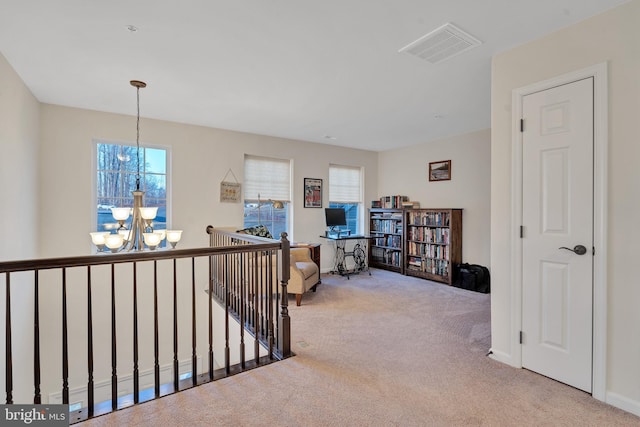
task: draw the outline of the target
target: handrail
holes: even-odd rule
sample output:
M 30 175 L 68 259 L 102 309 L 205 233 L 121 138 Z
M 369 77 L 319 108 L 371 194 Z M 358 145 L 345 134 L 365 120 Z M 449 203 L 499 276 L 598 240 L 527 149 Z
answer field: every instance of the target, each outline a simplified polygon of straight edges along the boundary
M 263 238 L 256 238 L 261 239 L 260 243 L 240 245 L 229 247 L 210 247 L 186 249 L 168 249 L 145 252 L 107 253 L 92 255 L 24 260 L 8 261 L 0 262 L 0 273 L 50 269 L 57 268 L 66 268 L 124 263 L 145 261 L 175 259 L 218 255 L 226 253 L 251 252 L 258 250 L 280 249 L 280 242 L 274 243 L 266 243 Z
M 7 261 L 0 262 L 0 287 L 4 285 L 5 333 L 4 340 L 6 404 L 29 403 L 15 400 L 15 378 L 23 391 L 29 384 L 28 374 L 16 376 L 15 366 L 33 356 L 32 401 L 54 403 L 57 389 L 62 404 L 82 400 L 86 406 L 71 416 L 72 423 L 260 366 L 291 356 L 287 290 L 289 275 L 289 243 L 284 232 L 281 241 L 228 232 L 209 226 L 210 247 L 187 249 L 165 249 L 152 251 Z M 26 346 L 23 340 L 18 348 L 11 336 L 33 327 L 33 347 Z M 133 393 L 125 397 L 120 396 L 119 385 L 123 380 L 122 370 L 133 382 Z M 224 352 L 214 347 L 214 322 L 217 328 L 224 328 Z M 245 328 L 253 338 L 253 357 L 245 361 Z M 128 363 L 117 363 L 123 350 L 131 353 L 133 372 L 128 374 Z M 33 318 L 25 324 L 25 318 L 14 313 L 23 311 L 25 304 L 33 306 Z M 202 297 L 202 290 L 208 291 L 208 310 L 203 310 L 197 300 Z M 230 318 L 235 318 L 239 325 L 239 336 L 231 336 Z M 74 322 L 86 321 L 86 335 L 78 334 Z M 173 342 L 172 362 L 162 366 L 170 356 L 165 352 L 168 342 Z M 32 293 L 18 292 L 12 301 L 12 289 L 31 287 Z M 161 379 L 161 371 L 172 371 L 172 382 Z M 152 348 L 152 356 L 138 352 L 139 348 Z M 186 368 L 192 377 L 182 380 L 180 375 Z M 147 384 L 154 384 L 150 389 L 144 389 L 143 376 L 148 377 Z M 84 350 L 87 371 L 82 372 L 82 359 Z M 45 316 L 61 316 L 62 324 Z M 222 309 L 222 313 L 210 303 L 215 300 Z M 239 356 L 235 354 L 237 347 L 233 340 L 239 340 Z M 190 351 L 188 363 L 184 358 L 187 347 Z M 199 358 L 203 366 L 202 372 L 198 372 Z M 190 259 L 191 262 L 176 263 L 180 259 Z M 104 397 L 108 383 L 110 397 Z M 109 365 L 110 378 L 104 374 Z M 83 383 L 77 379 L 83 376 L 87 380 Z M 60 365 L 62 378 L 56 371 Z

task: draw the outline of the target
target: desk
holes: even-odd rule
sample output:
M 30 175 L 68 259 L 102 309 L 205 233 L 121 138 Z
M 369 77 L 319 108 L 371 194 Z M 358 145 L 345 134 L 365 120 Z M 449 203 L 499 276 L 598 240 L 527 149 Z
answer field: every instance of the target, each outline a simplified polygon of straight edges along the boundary
M 321 236 L 319 237 L 335 242 L 335 250 L 334 267 L 331 273 L 336 273 L 345 276 L 349 279 L 349 274 L 356 274 L 362 271 L 367 271 L 371 275 L 368 265 L 367 258 L 367 241 L 372 237 L 361 235 L 335 236 Z M 346 262 L 346 257 L 352 257 L 354 261 L 354 266 L 352 270 L 347 269 Z M 355 241 L 355 244 L 351 251 L 346 251 L 346 243 L 351 240 Z

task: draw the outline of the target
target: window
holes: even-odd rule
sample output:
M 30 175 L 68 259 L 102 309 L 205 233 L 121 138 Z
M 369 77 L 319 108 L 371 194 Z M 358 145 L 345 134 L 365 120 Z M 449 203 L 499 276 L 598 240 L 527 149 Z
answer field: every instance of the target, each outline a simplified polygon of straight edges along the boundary
M 97 175 L 97 231 L 110 231 L 115 224 L 110 207 L 133 207 L 133 197 L 132 192 L 136 187 L 136 178 L 138 167 L 138 162 L 136 156 L 136 147 L 132 146 L 98 142 L 97 147 L 96 169 Z M 140 147 L 140 190 L 145 191 L 144 202 L 146 206 L 158 206 L 158 212 L 153 224 L 154 229 L 167 229 L 167 150 L 158 148 Z
M 360 167 L 356 167 L 336 165 L 330 165 L 329 174 L 329 207 L 344 208 L 346 212 L 347 228 L 353 234 L 357 234 L 360 230 L 360 218 L 362 210 L 362 173 Z
M 287 232 L 291 240 L 289 229 L 289 209 L 291 197 L 290 183 L 291 170 L 290 161 L 285 159 L 278 159 L 245 155 L 244 168 L 244 228 L 262 224 L 268 228 L 273 238 L 279 239 L 282 232 Z M 273 202 L 282 202 L 281 206 Z

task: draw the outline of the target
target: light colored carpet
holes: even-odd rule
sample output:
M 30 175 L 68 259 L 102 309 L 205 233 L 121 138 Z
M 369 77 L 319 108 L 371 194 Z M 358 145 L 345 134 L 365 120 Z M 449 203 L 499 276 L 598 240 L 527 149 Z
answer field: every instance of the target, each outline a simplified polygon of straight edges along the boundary
M 298 355 L 287 360 L 85 422 L 83 426 L 386 426 L 621 426 L 640 425 L 640 418 L 597 401 L 587 394 L 529 371 L 508 367 L 485 356 L 490 346 L 490 296 L 374 269 L 371 277 L 365 274 L 350 277 L 324 276 L 317 292 L 304 295 L 301 307 L 291 307 L 293 349 Z

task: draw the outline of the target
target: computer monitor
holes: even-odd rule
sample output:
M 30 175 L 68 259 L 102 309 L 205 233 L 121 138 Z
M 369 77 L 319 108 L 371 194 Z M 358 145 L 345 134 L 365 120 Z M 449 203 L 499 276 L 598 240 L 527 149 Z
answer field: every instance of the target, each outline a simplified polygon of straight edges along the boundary
M 342 208 L 325 208 L 326 226 L 330 228 L 338 227 L 347 225 L 346 216 L 346 211 Z

